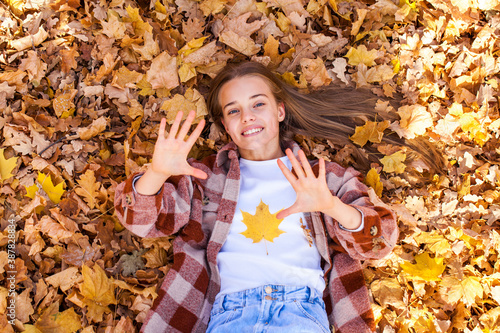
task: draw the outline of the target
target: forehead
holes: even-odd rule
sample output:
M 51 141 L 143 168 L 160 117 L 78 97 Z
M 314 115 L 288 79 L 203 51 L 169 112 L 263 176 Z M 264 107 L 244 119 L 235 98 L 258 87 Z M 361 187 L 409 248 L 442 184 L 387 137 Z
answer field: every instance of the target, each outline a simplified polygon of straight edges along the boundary
M 219 95 L 219 101 L 223 104 L 223 102 L 231 102 L 238 99 L 243 98 L 248 98 L 255 95 L 260 94 L 264 94 L 269 98 L 274 97 L 268 82 L 263 78 L 259 76 L 247 75 L 246 76 L 238 77 L 230 80 L 223 85 L 220 90 Z

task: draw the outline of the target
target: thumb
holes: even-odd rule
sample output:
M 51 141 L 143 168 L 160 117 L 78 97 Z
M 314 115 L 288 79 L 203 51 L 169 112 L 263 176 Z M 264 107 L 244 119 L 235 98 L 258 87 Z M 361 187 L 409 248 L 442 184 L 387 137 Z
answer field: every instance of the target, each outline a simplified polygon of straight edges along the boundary
M 190 172 L 191 175 L 197 178 L 203 179 L 207 179 L 208 175 L 203 171 L 199 169 L 191 167 Z
M 277 219 L 283 219 L 287 217 L 292 214 L 296 213 L 297 208 L 296 210 L 295 204 L 291 206 L 278 212 L 278 213 L 276 216 Z

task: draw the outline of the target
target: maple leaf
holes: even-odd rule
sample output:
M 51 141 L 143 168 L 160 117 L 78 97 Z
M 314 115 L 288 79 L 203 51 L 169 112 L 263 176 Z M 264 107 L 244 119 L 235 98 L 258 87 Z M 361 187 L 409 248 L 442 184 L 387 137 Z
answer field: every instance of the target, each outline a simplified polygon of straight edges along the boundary
M 108 305 L 117 303 L 114 293 L 114 284 L 106 275 L 103 269 L 97 264 L 95 264 L 93 269 L 85 265 L 82 266 L 83 283 L 80 286 L 80 292 L 84 298 L 83 302 L 87 306 L 88 310 L 87 316 L 94 322 L 101 322 L 103 314 L 111 311 L 108 306 Z
M 142 59 L 147 60 L 152 60 L 160 51 L 160 49 L 157 42 L 154 40 L 152 32 L 145 31 L 144 36 L 144 44 L 143 46 L 139 46 L 135 44 L 131 45 L 135 51 L 141 55 Z
M 427 252 L 422 253 L 415 256 L 416 264 L 412 264 L 408 262 L 401 263 L 401 269 L 412 276 L 420 278 L 426 281 L 438 281 L 440 280 L 439 276 L 445 271 L 446 266 L 443 262 L 444 258 L 431 258 Z
M 473 276 L 466 277 L 460 280 L 455 277 L 450 276 L 442 279 L 439 285 L 443 290 L 441 297 L 448 302 L 452 304 L 456 304 L 460 299 L 468 307 L 469 307 L 476 303 L 476 298 L 482 299 L 484 290 L 480 278 Z
M 55 186 L 54 185 L 50 176 L 51 175 L 46 175 L 40 172 L 39 171 L 37 179 L 38 183 L 49 198 L 52 201 L 57 204 L 61 201 L 61 197 L 64 193 L 65 182 L 63 181 Z M 34 188 L 30 186 L 30 189 L 27 188 L 28 194 L 29 198 L 34 198 L 34 192 Z M 36 184 L 34 186 L 38 188 Z M 33 196 L 30 196 L 29 195 L 33 195 Z
M 361 63 L 369 67 L 376 65 L 374 60 L 378 57 L 378 53 L 375 49 L 368 51 L 365 45 L 361 45 L 357 48 L 351 47 L 345 56 L 348 58 L 348 63 L 351 65 L 356 66 Z
M 397 152 L 391 155 L 383 157 L 380 161 L 383 165 L 383 170 L 384 172 L 388 172 L 403 173 L 406 167 L 407 166 L 403 163 L 406 158 L 406 154 L 400 151 Z
M 379 122 L 380 123 L 368 121 L 362 126 L 356 126 L 354 135 L 349 137 L 352 141 L 362 147 L 369 141 L 373 143 L 380 143 L 382 139 L 384 130 L 389 127 L 390 122 L 386 120 L 387 121 Z
M 14 170 L 17 165 L 17 161 L 18 157 L 15 156 L 8 159 L 5 159 L 4 151 L 5 149 L 3 148 L 1 149 L 0 150 L 0 182 L 2 182 L 7 179 L 14 176 L 11 172 Z
M 203 12 L 204 16 L 214 15 L 222 11 L 228 1 L 229 0 L 205 0 L 201 2 L 200 7 L 200 8 Z
M 432 117 L 425 107 L 416 103 L 415 105 L 405 105 L 399 108 L 397 112 L 400 116 L 401 120 L 395 122 L 389 126 L 392 130 L 396 131 L 400 137 L 404 137 L 408 139 L 412 139 L 419 135 L 425 134 L 427 128 L 433 125 Z
M 78 92 L 79 91 L 75 89 L 71 89 L 65 92 L 58 91 L 57 95 L 52 101 L 53 108 L 57 116 L 63 119 L 67 118 L 73 114 L 75 110 L 75 105 L 73 101 Z
M 48 306 L 42 313 L 40 317 L 36 322 L 34 326 L 39 332 L 46 333 L 72 333 L 77 331 L 82 328 L 80 316 L 75 312 L 74 308 L 70 308 L 62 312 L 59 312 L 59 301 L 55 301 Z
M 279 212 L 279 211 L 273 214 L 270 213 L 268 205 L 261 200 L 256 209 L 255 215 L 251 215 L 250 213 L 242 211 L 241 212 L 243 216 L 243 223 L 247 226 L 247 230 L 240 233 L 244 236 L 253 240 L 253 243 L 258 243 L 263 239 L 272 242 L 276 237 L 285 232 L 278 228 L 283 219 L 277 219 L 276 216 Z
M 321 58 L 311 59 L 304 58 L 300 60 L 302 72 L 305 80 L 310 83 L 312 87 L 319 87 L 324 86 L 329 84 L 332 80 L 328 74 L 323 61 Z

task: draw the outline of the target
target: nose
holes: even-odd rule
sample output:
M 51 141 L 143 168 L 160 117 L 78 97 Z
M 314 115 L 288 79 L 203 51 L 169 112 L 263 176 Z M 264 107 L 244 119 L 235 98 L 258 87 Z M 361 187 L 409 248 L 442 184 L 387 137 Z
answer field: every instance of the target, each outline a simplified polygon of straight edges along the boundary
M 252 110 L 251 110 L 244 108 L 241 112 L 241 121 L 244 123 L 255 120 L 255 116 Z

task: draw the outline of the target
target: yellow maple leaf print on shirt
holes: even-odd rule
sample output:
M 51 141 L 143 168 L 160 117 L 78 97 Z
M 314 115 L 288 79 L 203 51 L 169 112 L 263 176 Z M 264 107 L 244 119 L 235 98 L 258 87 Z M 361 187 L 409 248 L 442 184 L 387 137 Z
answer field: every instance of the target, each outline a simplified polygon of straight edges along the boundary
M 279 212 L 279 211 L 273 214 L 270 213 L 268 205 L 264 203 L 261 198 L 260 204 L 256 208 L 255 216 L 241 210 L 243 218 L 243 223 L 247 226 L 247 230 L 240 233 L 244 236 L 253 240 L 253 243 L 258 243 L 263 239 L 271 242 L 285 231 L 281 230 L 278 228 L 283 219 L 277 219 L 276 216 Z

